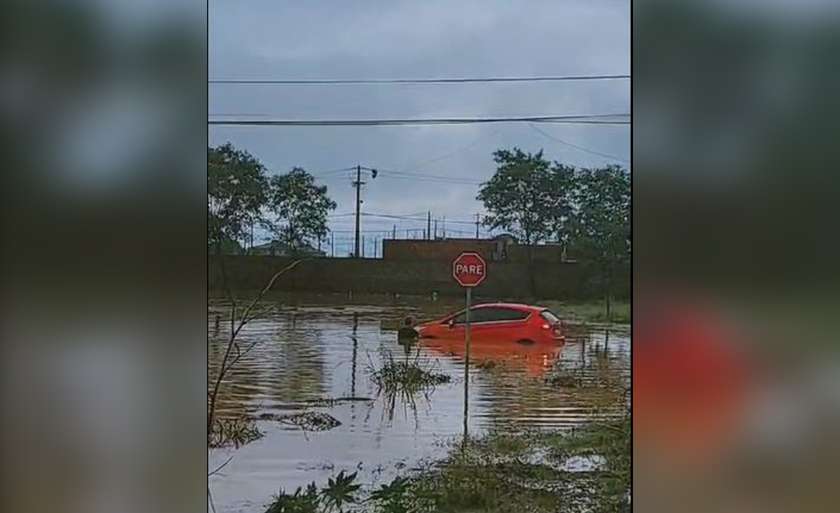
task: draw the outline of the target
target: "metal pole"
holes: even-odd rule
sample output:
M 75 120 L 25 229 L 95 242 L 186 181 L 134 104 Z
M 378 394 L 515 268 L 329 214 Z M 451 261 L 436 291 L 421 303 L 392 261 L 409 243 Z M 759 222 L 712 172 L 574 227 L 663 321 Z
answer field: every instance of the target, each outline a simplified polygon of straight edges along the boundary
M 470 319 L 471 293 L 472 287 L 466 287 L 466 303 L 465 326 L 465 364 L 464 373 L 465 377 L 464 394 L 464 433 L 465 439 L 468 435 L 469 385 L 470 346 Z
M 427 239 L 431 238 L 431 213 L 432 212 L 428 211 L 427 216 L 427 229 L 425 233 L 424 238 Z
M 476 214 L 476 233 L 475 238 L 478 239 L 479 237 L 479 231 L 480 219 L 479 214 Z
M 355 224 L 355 257 L 359 259 L 360 253 L 360 201 L 361 179 L 361 166 L 357 165 L 357 177 L 354 184 L 356 188 L 356 201 Z

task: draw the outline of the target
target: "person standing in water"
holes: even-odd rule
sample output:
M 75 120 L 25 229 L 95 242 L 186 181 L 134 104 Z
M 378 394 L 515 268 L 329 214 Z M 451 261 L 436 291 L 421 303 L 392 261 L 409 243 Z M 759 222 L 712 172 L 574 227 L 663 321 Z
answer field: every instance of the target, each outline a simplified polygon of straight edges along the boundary
M 410 316 L 404 320 L 404 325 L 397 331 L 397 342 L 404 348 L 406 360 L 407 361 L 413 347 L 419 338 L 419 334 L 414 327 L 415 323 L 413 318 Z
M 409 315 L 404 321 L 403 327 L 398 330 L 398 341 L 404 341 L 411 342 L 417 339 L 419 335 L 417 331 L 414 327 L 415 323 L 414 319 Z

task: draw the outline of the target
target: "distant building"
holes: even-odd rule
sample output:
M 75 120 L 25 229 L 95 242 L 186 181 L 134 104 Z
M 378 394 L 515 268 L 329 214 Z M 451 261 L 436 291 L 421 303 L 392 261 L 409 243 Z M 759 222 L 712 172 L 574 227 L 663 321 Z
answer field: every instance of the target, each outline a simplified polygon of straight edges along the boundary
M 307 244 L 300 248 L 295 249 L 291 249 L 288 244 L 277 240 L 264 244 L 256 246 L 250 249 L 250 254 L 254 255 L 271 256 L 311 256 L 320 257 L 327 256 L 325 252 L 317 249 Z
M 428 240 L 391 240 L 387 239 L 383 241 L 383 259 L 391 261 L 453 261 L 461 252 L 472 251 L 479 253 L 486 261 L 524 263 L 528 261 L 528 246 L 518 244 L 515 238 L 507 233 L 490 239 L 468 239 L 464 238 Z M 556 244 L 540 244 L 531 246 L 531 257 L 533 262 L 566 262 L 563 246 Z

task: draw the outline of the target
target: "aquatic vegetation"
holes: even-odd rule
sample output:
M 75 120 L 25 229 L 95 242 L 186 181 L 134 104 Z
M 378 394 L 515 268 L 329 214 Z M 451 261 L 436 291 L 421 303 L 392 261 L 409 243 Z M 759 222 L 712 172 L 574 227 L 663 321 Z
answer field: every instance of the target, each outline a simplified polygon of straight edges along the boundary
M 382 485 L 372 493 L 369 500 L 373 505 L 375 513 L 407 513 L 409 510 L 408 490 L 410 481 L 404 477 L 397 477 L 391 483 Z
M 256 418 L 260 420 L 274 421 L 297 426 L 307 431 L 323 431 L 335 428 L 341 425 L 340 421 L 334 417 L 326 413 L 305 411 L 307 412 L 292 414 L 287 414 L 263 413 Z
M 397 392 L 408 395 L 412 395 L 418 392 L 430 389 L 438 385 L 451 382 L 451 377 L 445 374 L 436 373 L 429 369 L 425 369 L 416 362 L 395 361 L 392 356 L 389 361 L 380 368 L 371 371 L 371 380 L 382 391 L 389 393 Z
M 341 513 L 345 505 L 358 503 L 358 492 L 362 485 L 354 484 L 358 473 L 346 474 L 343 470 L 334 478 L 330 478 L 327 485 L 320 489 L 312 482 L 305 490 L 298 488 L 292 495 L 282 491 L 274 497 L 265 513 Z
M 407 476 L 401 476 L 368 492 L 355 483 L 356 473 L 346 474 L 343 470 L 320 490 L 314 483 L 291 494 L 281 492 L 274 500 L 266 513 L 329 513 L 346 511 L 345 507 L 352 506 L 354 511 L 373 513 L 452 512 L 472 511 L 489 513 L 517 511 L 536 513 L 579 513 L 590 511 L 609 513 L 624 513 L 630 511 L 631 442 L 629 413 L 622 418 L 606 423 L 590 424 L 571 433 L 533 431 L 494 434 L 459 444 L 446 460 L 433 463 Z M 592 464 L 581 470 L 570 470 L 566 464 L 572 458 L 587 458 Z
M 245 418 L 237 418 L 233 419 L 215 419 L 208 437 L 208 446 L 212 448 L 222 447 L 231 445 L 237 448 L 251 442 L 263 437 L 265 435 L 258 428 L 253 420 Z

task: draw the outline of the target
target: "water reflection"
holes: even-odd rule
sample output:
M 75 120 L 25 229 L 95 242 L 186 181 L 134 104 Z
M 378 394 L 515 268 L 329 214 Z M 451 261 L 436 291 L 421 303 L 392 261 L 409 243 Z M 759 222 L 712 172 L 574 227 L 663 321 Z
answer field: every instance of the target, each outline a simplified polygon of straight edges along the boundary
M 481 369 L 494 369 L 498 366 L 502 366 L 514 372 L 522 369 L 530 378 L 540 378 L 555 365 L 562 350 L 563 345 L 544 343 L 533 343 L 525 345 L 512 340 L 507 342 L 499 341 L 484 341 L 471 344 L 470 353 L 470 358 L 472 365 Z M 465 356 L 465 346 L 464 341 L 458 340 L 434 339 L 422 339 L 423 347 L 449 357 L 463 360 Z
M 211 468 L 234 456 L 221 475 L 213 475 L 211 483 L 218 512 L 262 511 L 264 505 L 280 487 L 292 488 L 328 478 L 334 469 L 354 469 L 361 464 L 360 479 L 367 484 L 389 481 L 400 468 L 410 468 L 421 460 L 444 457 L 448 448 L 440 442 L 460 437 L 463 431 L 463 343 L 398 339 L 397 331 L 407 315 L 434 317 L 439 312 L 423 312 L 412 308 L 316 305 L 292 308 L 276 307 L 242 330 L 242 344 L 258 341 L 256 348 L 243 358 L 219 391 L 219 416 L 325 412 L 342 423 L 330 431 L 306 433 L 271 421 L 257 421 L 267 436 L 236 451 L 224 449 L 210 451 Z M 594 394 L 598 383 L 629 380 L 630 333 L 581 330 L 563 346 L 473 344 L 471 353 L 470 430 L 476 436 L 491 429 L 564 428 L 588 421 L 604 399 Z M 422 366 L 452 376 L 452 383 L 437 387 L 429 394 L 411 398 L 377 396 L 377 387 L 370 380 L 369 370 L 391 360 L 416 361 Z M 218 324 L 213 310 L 208 317 L 210 373 L 214 373 L 222 357 L 229 328 L 223 306 Z M 577 387 L 558 386 L 551 381 L 556 375 L 573 376 Z M 340 398 L 372 399 L 323 402 Z

